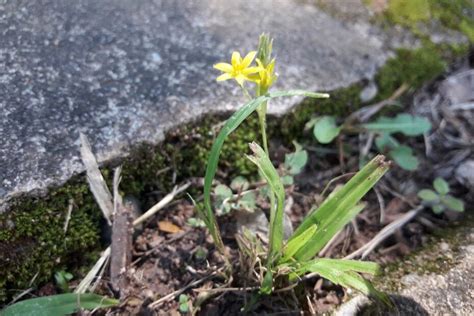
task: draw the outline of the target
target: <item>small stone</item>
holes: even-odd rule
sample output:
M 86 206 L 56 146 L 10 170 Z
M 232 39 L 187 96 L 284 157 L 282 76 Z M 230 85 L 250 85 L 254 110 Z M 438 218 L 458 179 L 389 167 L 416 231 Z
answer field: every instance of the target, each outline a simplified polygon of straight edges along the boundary
M 365 103 L 371 101 L 376 96 L 378 92 L 378 88 L 374 81 L 370 81 L 368 85 L 360 92 L 360 98 L 361 102 Z
M 409 274 L 402 277 L 401 282 L 402 284 L 407 286 L 418 283 L 419 278 L 420 277 L 416 274 Z
M 470 189 L 474 189 L 474 160 L 467 160 L 459 165 L 456 169 L 455 172 L 455 176 L 458 181 L 465 186 Z
M 439 246 L 442 251 L 446 251 L 445 252 L 450 250 L 450 246 L 449 244 L 445 242 L 441 242 L 439 245 Z

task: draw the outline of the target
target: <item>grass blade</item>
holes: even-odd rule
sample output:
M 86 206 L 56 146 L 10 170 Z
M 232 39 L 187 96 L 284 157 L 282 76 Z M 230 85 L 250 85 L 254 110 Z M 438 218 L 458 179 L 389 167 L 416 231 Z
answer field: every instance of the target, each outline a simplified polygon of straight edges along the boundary
M 312 270 L 317 270 L 320 266 L 327 267 L 340 271 L 345 272 L 353 271 L 354 272 L 363 273 L 373 275 L 377 275 L 381 273 L 380 267 L 377 263 L 364 261 L 354 260 L 339 259 L 323 258 L 318 258 L 304 264 L 299 270 L 297 274 L 304 274 L 308 272 L 315 272 Z
M 63 294 L 41 297 L 22 301 L 8 307 L 0 312 L 1 316 L 21 316 L 25 315 L 38 316 L 63 315 L 71 314 L 81 309 L 93 310 L 92 309 L 109 307 L 118 305 L 120 301 L 94 294 L 80 294 L 66 293 L 68 294 Z
M 308 243 L 295 254 L 294 258 L 298 260 L 308 260 L 315 256 L 334 235 L 341 229 L 363 209 L 363 205 L 356 206 L 361 199 L 389 169 L 389 163 L 385 161 L 385 156 L 379 155 L 371 161 L 355 175 L 338 191 L 328 197 L 317 210 L 306 217 L 290 239 L 290 241 L 300 235 L 312 225 L 315 224 L 319 227 L 310 243 Z
M 202 217 L 208 228 L 219 250 L 223 252 L 224 248 L 223 245 L 212 208 L 211 201 L 211 195 L 212 183 L 215 176 L 222 147 L 226 138 L 251 114 L 262 104 L 273 98 L 287 96 L 302 96 L 314 98 L 328 98 L 329 94 L 314 93 L 301 90 L 291 90 L 287 91 L 280 91 L 274 92 L 261 96 L 250 101 L 232 115 L 226 122 L 216 139 L 211 149 L 206 170 L 204 185 L 204 210 L 201 211 Z
M 299 235 L 288 242 L 285 247 L 283 253 L 284 253 L 284 257 L 282 258 L 281 262 L 285 262 L 290 260 L 296 253 L 296 252 L 309 242 L 310 242 L 314 235 L 317 230 L 317 226 L 314 224 L 309 227 L 309 228 Z
M 303 274 L 307 272 L 316 273 L 334 283 L 347 288 L 353 288 L 386 304 L 390 306 L 393 305 L 387 295 L 376 290 L 370 281 L 363 278 L 358 272 L 364 273 L 375 274 L 379 271 L 378 265 L 374 263 L 351 260 L 345 260 L 320 258 L 308 263 L 304 264 L 302 268 L 296 271 L 297 274 Z
M 283 214 L 285 194 L 284 187 L 276 170 L 264 150 L 257 144 L 254 142 L 249 145 L 253 152 L 253 156 L 247 156 L 247 158 L 256 164 L 261 174 L 268 184 L 272 193 L 276 198 L 276 205 L 271 204 L 270 217 L 269 241 L 268 260 L 269 262 L 273 262 L 273 260 L 282 249 L 283 241 Z
M 111 217 L 112 217 L 114 208 L 113 203 L 113 198 L 101 173 L 96 159 L 92 152 L 91 146 L 86 136 L 82 133 L 80 134 L 81 146 L 81 157 L 84 165 L 86 169 L 87 179 L 89 183 L 90 189 L 99 205 L 102 212 L 109 225 L 111 225 Z

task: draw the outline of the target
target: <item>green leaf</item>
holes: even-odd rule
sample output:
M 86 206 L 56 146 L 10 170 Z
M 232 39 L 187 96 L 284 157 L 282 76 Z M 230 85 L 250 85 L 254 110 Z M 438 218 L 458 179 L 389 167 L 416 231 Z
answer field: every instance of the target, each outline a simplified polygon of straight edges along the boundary
M 102 296 L 90 293 L 84 294 L 66 293 L 68 294 L 62 294 L 42 297 L 21 301 L 12 305 L 1 311 L 1 316 L 24 316 L 22 315 L 37 316 L 66 315 L 76 312 L 80 309 L 92 310 L 98 308 L 103 308 L 115 306 L 119 304 L 119 300 L 112 299 Z
M 264 278 L 261 285 L 260 290 L 259 292 L 266 295 L 271 294 L 273 286 L 273 275 L 271 269 L 269 269 L 265 274 Z
M 242 194 L 237 203 L 239 207 L 251 212 L 252 212 L 255 210 L 256 204 L 256 197 L 254 192 L 247 192 L 243 194 Z
M 285 156 L 285 164 L 284 162 L 285 167 L 289 172 L 290 174 L 295 175 L 301 173 L 308 160 L 308 154 L 306 150 L 300 150 L 293 153 L 287 154 Z
M 387 295 L 376 290 L 370 282 L 357 273 L 358 272 L 372 274 L 377 274 L 379 270 L 378 265 L 374 263 L 351 260 L 327 259 L 316 259 L 307 264 L 303 264 L 302 268 L 296 273 L 300 275 L 308 272 L 317 273 L 335 284 L 350 288 L 353 288 L 361 292 L 366 295 L 371 296 L 383 302 L 388 305 L 391 305 L 391 302 Z
M 389 164 L 383 155 L 378 155 L 355 175 L 339 190 L 327 198 L 318 209 L 306 217 L 290 239 L 290 241 L 295 238 L 308 229 L 311 225 L 316 224 L 318 228 L 312 241 L 298 251 L 294 257 L 298 260 L 307 260 L 315 256 L 333 236 L 349 222 L 363 209 L 363 205 L 357 204 L 361 199 L 389 169 Z
M 441 202 L 450 210 L 459 212 L 463 212 L 464 210 L 464 202 L 461 200 L 454 197 L 450 195 L 447 195 L 441 198 Z
M 433 186 L 437 192 L 441 195 L 445 195 L 449 193 L 450 189 L 449 185 L 443 178 L 439 177 L 438 177 L 434 180 L 433 185 Z
M 289 260 L 293 257 L 295 253 L 309 242 L 313 237 L 317 229 L 317 225 L 313 224 L 306 230 L 298 236 L 289 241 L 286 245 L 283 252 L 284 254 L 283 259 L 282 257 L 281 262 L 284 262 Z
M 214 192 L 217 198 L 221 201 L 232 197 L 233 195 L 232 190 L 228 187 L 225 185 L 217 185 L 214 190 Z
M 192 218 L 188 218 L 187 223 L 192 227 L 204 227 L 206 226 L 203 220 L 199 218 L 191 217 Z
M 323 116 L 316 121 L 314 125 L 313 132 L 314 136 L 319 142 L 323 144 L 327 144 L 331 142 L 334 138 L 338 136 L 341 130 L 341 127 L 337 127 L 335 119 L 333 116 Z
M 224 254 L 224 247 L 218 228 L 214 214 L 212 210 L 211 197 L 211 191 L 212 185 L 217 169 L 219 159 L 222 147 L 227 137 L 250 115 L 262 104 L 273 98 L 288 96 L 304 96 L 314 98 L 329 98 L 328 94 L 313 93 L 311 92 L 299 90 L 292 90 L 288 91 L 280 91 L 274 92 L 261 96 L 250 101 L 237 111 L 228 119 L 219 133 L 211 149 L 206 170 L 204 185 L 204 205 L 205 209 L 201 213 L 206 217 L 205 222 L 218 249 Z
M 290 175 L 286 175 L 282 177 L 281 176 L 281 181 L 284 186 L 289 186 L 294 184 L 294 177 Z
M 322 266 L 325 267 L 329 267 L 332 269 L 342 272 L 347 272 L 351 271 L 355 272 L 368 274 L 373 275 L 379 275 L 381 272 L 380 266 L 377 263 L 364 261 L 354 260 L 340 259 L 322 258 L 318 258 L 303 264 L 299 270 L 296 272 L 301 275 L 309 272 L 313 272 Z
M 240 192 L 244 191 L 248 189 L 250 185 L 246 178 L 242 176 L 236 176 L 232 181 L 230 185 L 230 188 L 235 191 Z
M 433 204 L 432 209 L 435 214 L 441 214 L 445 209 L 445 207 L 441 204 L 436 204 L 438 205 L 434 205 Z
M 439 199 L 439 197 L 434 191 L 427 189 L 423 189 L 418 192 L 418 197 L 425 201 L 429 202 L 433 202 Z
M 409 114 L 404 113 L 398 114 L 395 118 L 383 117 L 379 118 L 374 122 L 361 125 L 368 130 L 376 132 L 395 133 L 399 132 L 405 135 L 410 136 L 414 136 L 421 135 L 431 129 L 431 125 L 430 121 L 426 118 L 418 116 L 413 116 Z
M 419 164 L 418 158 L 413 155 L 413 150 L 406 146 L 402 145 L 394 149 L 389 152 L 390 157 L 402 168 L 406 170 L 412 171 L 417 169 Z
M 378 136 L 375 138 L 375 142 L 376 146 L 380 152 L 384 152 L 390 149 L 398 147 L 400 145 L 396 139 L 392 137 L 389 133 L 382 133 L 382 134 Z
M 187 313 L 189 311 L 188 300 L 188 296 L 184 294 L 181 294 L 179 297 L 179 308 L 180 312 L 185 313 Z
M 271 205 L 270 214 L 269 245 L 268 258 L 269 262 L 272 262 L 275 256 L 281 251 L 283 242 L 283 213 L 285 194 L 284 187 L 276 170 L 265 152 L 257 143 L 254 142 L 249 145 L 254 155 L 246 157 L 255 164 L 256 164 L 261 174 L 268 184 L 277 201 L 276 206 Z

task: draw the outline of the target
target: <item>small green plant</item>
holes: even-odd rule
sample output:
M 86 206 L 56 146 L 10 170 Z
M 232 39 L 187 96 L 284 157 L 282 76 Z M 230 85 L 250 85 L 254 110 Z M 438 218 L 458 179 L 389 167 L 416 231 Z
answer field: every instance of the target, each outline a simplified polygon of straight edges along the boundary
M 442 178 L 439 177 L 434 180 L 433 185 L 434 190 L 428 189 L 423 189 L 418 192 L 418 197 L 422 200 L 424 204 L 428 206 L 432 209 L 434 213 L 439 214 L 446 210 L 450 210 L 460 212 L 464 212 L 464 204 L 462 200 L 456 198 L 449 194 L 450 190 L 449 184 Z
M 203 220 L 199 218 L 193 217 L 189 218 L 188 217 L 187 224 L 190 225 L 192 227 L 198 228 L 205 227 L 205 224 Z
M 393 135 L 399 133 L 405 136 L 416 136 L 421 135 L 431 129 L 431 124 L 428 119 L 421 117 L 402 113 L 393 118 L 382 116 L 372 122 L 361 124 L 354 124 L 347 120 L 342 125 L 337 125 L 335 116 L 325 116 L 312 119 L 306 126 L 313 129 L 313 134 L 317 141 L 323 144 L 327 144 L 333 141 L 340 133 L 345 132 L 352 133 L 369 132 L 376 133 L 375 144 L 380 153 L 385 153 L 397 163 L 401 167 L 406 170 L 414 170 L 418 168 L 419 162 L 413 151 L 410 147 L 401 144 Z
M 68 282 L 72 280 L 73 279 L 73 275 L 70 273 L 63 270 L 55 273 L 54 277 L 56 282 L 57 287 L 64 293 L 66 293 L 70 292 L 69 286 Z
M 282 175 L 281 180 L 284 186 L 294 184 L 294 177 L 302 172 L 304 168 L 308 161 L 308 155 L 307 151 L 303 149 L 301 145 L 294 141 L 293 143 L 295 147 L 295 151 L 291 153 L 286 154 L 284 163 L 282 167 Z
M 0 316 L 18 316 L 29 315 L 40 316 L 63 315 L 68 315 L 76 312 L 82 309 L 87 310 L 92 310 L 100 308 L 105 308 L 115 306 L 119 304 L 119 300 L 112 299 L 91 293 L 85 294 L 79 294 L 67 293 L 30 299 L 19 302 L 7 307 L 0 311 Z
M 179 309 L 181 313 L 188 313 L 189 309 L 188 298 L 188 296 L 184 294 L 181 294 L 179 297 Z
M 340 189 L 330 195 L 321 205 L 310 212 L 289 239 L 285 241 L 283 235 L 283 212 L 285 200 L 285 190 L 280 176 L 270 160 L 265 129 L 268 102 L 274 98 L 289 96 L 303 96 L 311 98 L 328 98 L 327 94 L 297 90 L 268 92 L 276 78 L 274 71 L 275 60 L 272 56 L 272 41 L 267 35 L 261 35 L 257 52 L 251 52 L 242 59 L 239 53 L 233 52 L 231 64 L 223 63 L 216 64 L 215 68 L 224 72 L 217 80 L 234 79 L 249 98 L 248 102 L 232 115 L 225 123 L 212 146 L 207 165 L 204 187 L 204 206 L 196 205 L 196 210 L 206 225 L 218 249 L 227 263 L 227 273 L 232 273 L 232 266 L 222 240 L 213 207 L 222 205 L 223 200 L 232 198 L 230 190 L 222 187 L 216 192 L 214 205 L 211 198 L 212 187 L 224 141 L 245 120 L 256 110 L 259 117 L 262 146 L 253 141 L 250 145 L 251 154 L 246 157 L 257 166 L 260 176 L 268 185 L 268 197 L 270 202 L 268 244 L 265 250 L 259 240 L 247 232 L 237 237 L 241 255 L 249 257 L 244 266 L 250 279 L 252 275 L 260 285 L 260 295 L 270 294 L 277 289 L 299 281 L 306 273 L 316 273 L 336 284 L 355 289 L 389 304 L 389 298 L 384 294 L 378 291 L 361 274 L 376 274 L 379 270 L 378 265 L 371 262 L 337 259 L 315 258 L 332 237 L 354 218 L 365 207 L 360 202 L 363 197 L 385 173 L 389 168 L 389 163 L 385 161 L 383 156 L 377 156 L 365 166 Z M 286 156 L 284 166 L 285 172 L 283 176 L 292 176 L 300 172 L 308 160 L 307 154 L 300 146 L 295 144 L 296 152 Z M 254 95 L 250 94 L 245 85 L 248 82 L 255 84 Z M 256 65 L 251 65 L 256 56 Z M 255 262 L 264 262 L 263 266 Z
M 238 176 L 232 180 L 230 187 L 222 184 L 217 185 L 214 189 L 214 193 L 215 201 L 214 205 L 216 209 L 216 215 L 223 215 L 227 214 L 232 210 L 242 210 L 251 211 L 255 208 L 256 204 L 256 196 L 254 191 L 248 190 L 249 186 L 249 182 L 242 176 Z

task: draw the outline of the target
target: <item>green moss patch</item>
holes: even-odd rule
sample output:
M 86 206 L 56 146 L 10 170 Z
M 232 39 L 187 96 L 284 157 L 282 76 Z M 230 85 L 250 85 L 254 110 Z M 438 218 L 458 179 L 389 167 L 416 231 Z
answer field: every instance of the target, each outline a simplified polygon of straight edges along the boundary
M 461 32 L 466 35 L 470 42 L 474 44 L 474 19 L 471 12 L 474 10 L 474 3 L 470 0 L 390 0 L 387 9 L 383 16 L 390 22 L 402 25 L 410 29 L 418 34 L 422 34 L 420 26 L 428 23 L 432 20 L 438 20 L 444 27 Z M 370 3 L 374 0 L 366 1 Z
M 388 60 L 384 67 L 380 70 L 376 76 L 376 81 L 379 88 L 378 100 L 382 100 L 388 98 L 397 89 L 403 84 L 407 84 L 410 88 L 414 89 L 419 88 L 422 84 L 435 78 L 445 71 L 446 64 L 437 48 L 429 46 L 426 46 L 415 50 L 401 49 L 397 50 L 397 57 Z
M 68 185 L 50 192 L 46 198 L 30 198 L 17 201 L 10 211 L 0 215 L 0 249 L 2 254 L 0 260 L 0 301 L 18 293 L 32 286 L 49 281 L 53 273 L 59 269 L 74 270 L 78 267 L 91 264 L 91 256 L 97 253 L 99 242 L 99 227 L 100 213 L 95 204 L 93 197 L 89 194 L 87 185 L 79 183 L 74 178 Z M 74 205 L 66 231 L 64 228 L 70 202 Z

